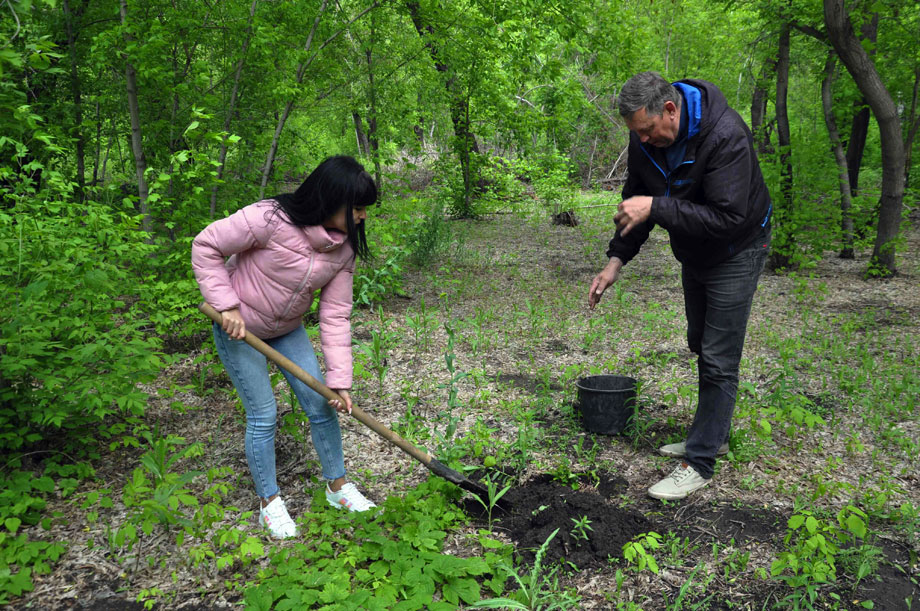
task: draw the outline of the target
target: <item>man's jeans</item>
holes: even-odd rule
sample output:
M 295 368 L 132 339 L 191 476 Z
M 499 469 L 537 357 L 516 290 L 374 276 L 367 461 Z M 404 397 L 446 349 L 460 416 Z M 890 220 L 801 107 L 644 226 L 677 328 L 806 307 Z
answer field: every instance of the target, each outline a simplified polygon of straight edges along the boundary
M 280 492 L 277 482 L 274 443 L 277 409 L 265 356 L 241 340 L 231 340 L 219 324 L 213 324 L 213 332 L 218 353 L 244 405 L 247 417 L 245 440 L 245 451 L 257 494 L 263 500 Z M 324 478 L 330 481 L 345 476 L 341 433 L 336 412 L 323 397 L 286 371 L 282 371 L 309 420 L 312 440 L 321 463 Z M 312 345 L 303 326 L 285 335 L 264 341 L 322 382 L 323 378 Z
M 728 440 L 738 385 L 739 367 L 753 296 L 769 250 L 770 234 L 768 230 L 749 247 L 713 268 L 695 268 L 684 264 L 682 270 L 682 278 L 688 327 L 688 341 L 690 350 L 698 355 L 699 393 L 697 410 L 687 437 L 685 461 L 704 478 L 712 478 L 717 449 Z

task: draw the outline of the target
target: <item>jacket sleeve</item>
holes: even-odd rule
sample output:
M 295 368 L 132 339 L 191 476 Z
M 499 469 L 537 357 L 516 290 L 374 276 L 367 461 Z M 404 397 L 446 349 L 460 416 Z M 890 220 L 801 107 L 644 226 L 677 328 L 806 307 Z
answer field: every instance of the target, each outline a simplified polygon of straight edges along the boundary
M 647 239 L 655 223 L 649 220 L 633 228 L 626 236 L 622 236 L 619 229 L 615 232 L 614 237 L 610 240 L 607 252 L 607 258 L 616 256 L 626 264 L 637 255 L 641 247 Z M 627 163 L 627 178 L 622 191 L 622 201 L 638 195 L 650 195 L 649 191 L 639 178 L 637 173 L 630 163 L 634 155 L 640 154 L 635 147 L 631 136 L 629 159 Z
M 320 340 L 327 370 L 325 376 L 327 385 L 334 389 L 351 389 L 353 369 L 350 320 L 353 302 L 353 279 L 355 263 L 353 258 L 321 289 L 319 303 L 319 318 Z
M 240 299 L 231 285 L 230 278 L 225 262 L 226 257 L 254 248 L 265 247 L 276 224 L 268 222 L 265 217 L 266 208 L 252 204 L 225 218 L 211 223 L 193 240 L 191 251 L 192 265 L 203 299 L 220 312 L 240 307 Z
M 731 239 L 749 216 L 752 168 L 755 161 L 746 130 L 738 123 L 726 126 L 717 137 L 706 163 L 701 185 L 704 202 L 698 203 L 689 200 L 667 197 L 654 197 L 650 219 L 661 225 L 669 231 L 701 238 L 722 240 Z

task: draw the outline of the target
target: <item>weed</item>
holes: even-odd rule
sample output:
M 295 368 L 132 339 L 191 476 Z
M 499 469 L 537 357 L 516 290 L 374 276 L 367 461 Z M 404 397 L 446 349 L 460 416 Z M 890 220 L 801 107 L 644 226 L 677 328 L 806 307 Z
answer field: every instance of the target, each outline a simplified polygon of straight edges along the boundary
M 494 609 L 501 608 L 525 611 L 551 611 L 556 609 L 565 610 L 577 608 L 580 599 L 573 593 L 560 589 L 557 574 L 559 567 L 554 567 L 544 573 L 545 568 L 542 564 L 546 551 L 551 541 L 558 533 L 560 529 L 556 529 L 549 536 L 536 553 L 533 567 L 527 574 L 520 575 L 510 567 L 505 567 L 518 584 L 518 590 L 513 594 L 513 598 L 494 598 L 481 600 L 469 606 L 473 608 L 489 608 Z
M 640 572 L 647 568 L 658 575 L 659 569 L 656 559 L 648 550 L 658 550 L 661 544 L 662 536 L 655 532 L 648 532 L 637 536 L 623 546 L 623 556 L 627 563 L 631 566 L 635 565 L 635 569 Z

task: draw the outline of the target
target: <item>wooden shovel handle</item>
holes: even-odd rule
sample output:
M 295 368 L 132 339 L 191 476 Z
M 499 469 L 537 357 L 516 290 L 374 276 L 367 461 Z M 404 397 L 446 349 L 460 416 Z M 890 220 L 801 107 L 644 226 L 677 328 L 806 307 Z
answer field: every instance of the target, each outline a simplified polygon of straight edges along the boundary
M 329 401 L 338 400 L 345 406 L 345 401 L 338 394 L 297 365 L 292 361 L 257 337 L 246 331 L 244 340 L 278 366 L 283 368 Z M 408 442 L 365 411 L 353 404 L 351 416 L 403 451 L 427 466 L 431 463 L 432 457 Z M 204 301 L 199 307 L 202 312 L 218 325 L 222 324 L 222 315 Z

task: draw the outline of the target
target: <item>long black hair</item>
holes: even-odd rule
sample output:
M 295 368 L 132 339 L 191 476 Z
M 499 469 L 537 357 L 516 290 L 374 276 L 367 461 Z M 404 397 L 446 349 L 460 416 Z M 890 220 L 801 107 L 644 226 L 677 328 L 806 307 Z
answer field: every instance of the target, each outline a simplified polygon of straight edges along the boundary
M 350 156 L 339 155 L 327 158 L 314 169 L 294 193 L 281 194 L 270 198 L 276 202 L 275 209 L 283 211 L 293 225 L 300 226 L 313 226 L 325 223 L 344 206 L 348 240 L 357 256 L 367 260 L 370 254 L 366 239 L 364 223 L 355 224 L 353 214 L 354 207 L 366 207 L 376 203 L 377 190 L 373 179 L 359 162 Z

